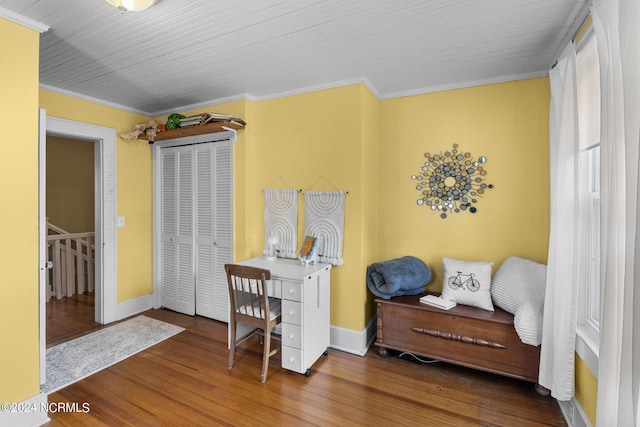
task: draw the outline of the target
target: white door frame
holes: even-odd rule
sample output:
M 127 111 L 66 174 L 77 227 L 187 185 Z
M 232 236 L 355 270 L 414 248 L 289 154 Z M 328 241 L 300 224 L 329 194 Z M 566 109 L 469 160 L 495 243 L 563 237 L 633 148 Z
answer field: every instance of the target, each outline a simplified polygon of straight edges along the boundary
M 46 284 L 46 276 L 48 273 L 48 258 L 46 236 L 48 231 L 46 222 L 46 111 L 40 108 L 39 112 L 38 167 L 39 171 L 38 184 L 39 250 L 39 316 L 40 384 L 46 383 L 46 301 L 47 297 Z
M 47 116 L 46 121 L 46 134 L 69 138 L 90 140 L 95 142 L 95 229 L 96 235 L 95 246 L 96 250 L 95 269 L 95 322 L 102 324 L 110 323 L 116 321 L 117 297 L 117 272 L 116 191 L 116 129 Z M 46 137 L 40 143 L 40 151 L 44 152 L 46 148 Z M 47 172 L 41 164 L 40 175 Z M 47 191 L 45 186 L 41 191 Z M 40 208 L 45 210 L 45 205 Z M 47 295 L 41 295 L 41 299 Z

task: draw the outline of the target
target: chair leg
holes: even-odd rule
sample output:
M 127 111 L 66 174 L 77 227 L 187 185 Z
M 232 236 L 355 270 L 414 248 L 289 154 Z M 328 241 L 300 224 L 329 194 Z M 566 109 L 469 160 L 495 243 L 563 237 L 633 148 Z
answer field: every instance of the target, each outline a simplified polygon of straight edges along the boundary
M 270 347 L 271 341 L 271 332 L 267 326 L 264 335 L 263 361 L 261 378 L 261 382 L 266 383 L 269 361 L 271 353 Z
M 229 325 L 230 323 L 231 330 L 230 337 L 229 354 L 228 365 L 228 369 L 231 369 L 233 366 L 236 347 L 236 324 L 235 319 L 231 319 Z

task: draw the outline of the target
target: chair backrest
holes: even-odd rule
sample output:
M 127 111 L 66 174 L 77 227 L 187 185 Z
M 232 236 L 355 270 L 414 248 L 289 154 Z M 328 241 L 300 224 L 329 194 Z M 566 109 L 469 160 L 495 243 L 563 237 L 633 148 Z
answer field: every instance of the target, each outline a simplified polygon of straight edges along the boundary
M 265 320 L 270 320 L 271 314 L 269 306 L 269 299 L 267 293 L 267 285 L 266 281 L 271 279 L 271 275 L 269 270 L 253 267 L 234 264 L 225 264 L 225 270 L 227 275 L 230 299 L 231 313 L 238 321 L 244 321 L 253 324 L 250 320 L 251 318 Z

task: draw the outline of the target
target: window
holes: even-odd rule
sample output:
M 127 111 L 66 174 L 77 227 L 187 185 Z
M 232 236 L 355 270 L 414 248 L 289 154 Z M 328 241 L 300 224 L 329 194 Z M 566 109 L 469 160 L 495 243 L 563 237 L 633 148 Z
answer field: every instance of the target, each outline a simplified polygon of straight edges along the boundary
M 580 247 L 579 288 L 580 298 L 578 317 L 578 340 L 575 347 L 582 359 L 586 361 L 593 373 L 597 375 L 597 360 L 598 354 L 601 286 L 600 281 L 600 146 L 600 74 L 596 40 L 592 27 L 590 25 L 576 44 L 576 61 L 578 125 L 580 148 L 579 169 Z
M 585 200 L 586 204 L 587 217 L 585 251 L 586 251 L 585 258 L 587 269 L 585 281 L 585 309 L 583 321 L 597 332 L 599 332 L 600 308 L 600 198 L 599 193 L 600 147 L 596 146 L 587 150 L 586 153 L 588 166 L 586 173 L 587 179 Z

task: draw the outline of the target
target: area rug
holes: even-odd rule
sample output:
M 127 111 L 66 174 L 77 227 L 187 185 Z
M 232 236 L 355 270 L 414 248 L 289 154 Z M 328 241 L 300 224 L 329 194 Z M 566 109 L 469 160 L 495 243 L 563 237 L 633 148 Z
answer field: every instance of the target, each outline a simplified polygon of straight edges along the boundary
M 184 328 L 141 315 L 131 319 L 47 349 L 46 359 L 46 383 L 41 386 L 41 391 L 48 394 L 56 391 L 127 358 L 168 338 L 184 330 Z

